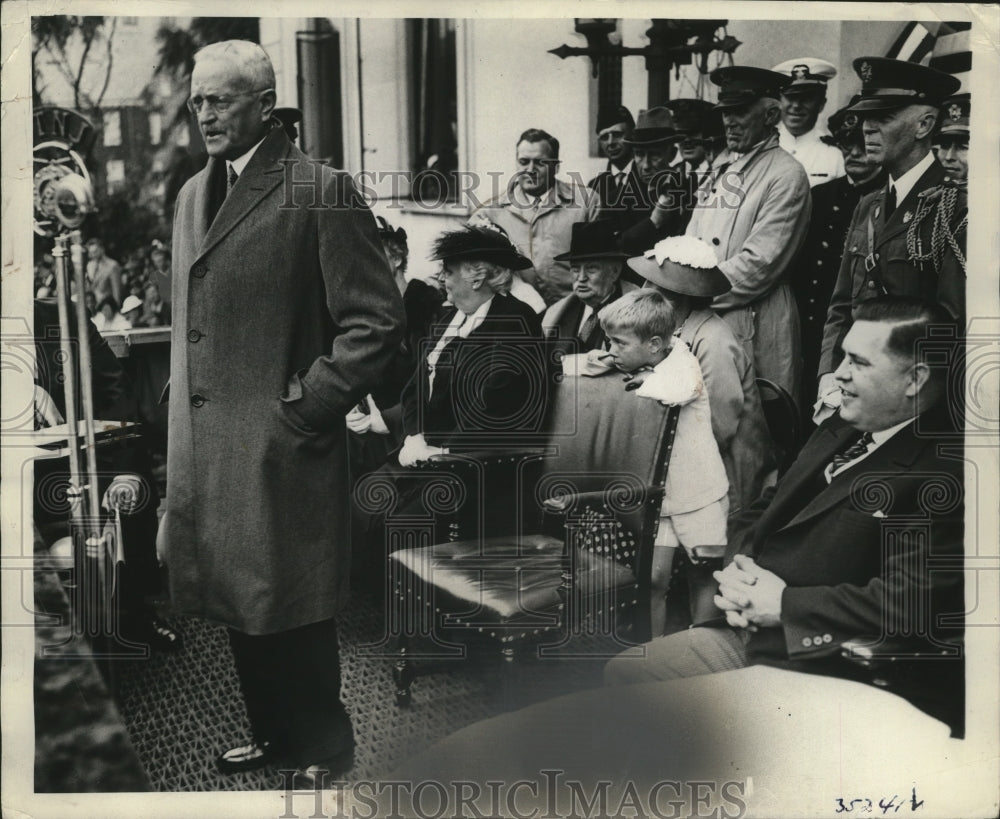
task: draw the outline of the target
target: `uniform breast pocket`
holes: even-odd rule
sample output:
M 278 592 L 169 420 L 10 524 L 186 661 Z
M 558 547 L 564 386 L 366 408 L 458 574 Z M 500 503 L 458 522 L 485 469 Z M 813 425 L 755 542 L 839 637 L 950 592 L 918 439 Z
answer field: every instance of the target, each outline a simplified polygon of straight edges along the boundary
M 851 292 L 852 300 L 856 302 L 866 300 L 873 297 L 872 280 L 866 268 L 866 260 L 868 256 L 868 240 L 866 232 L 862 230 L 855 230 L 848 236 L 844 249 L 844 255 L 850 260 L 852 279 Z
M 894 243 L 885 248 L 883 262 L 885 286 L 888 293 L 894 296 L 905 296 L 935 301 L 937 297 L 937 277 L 929 265 L 914 264 L 904 243 Z

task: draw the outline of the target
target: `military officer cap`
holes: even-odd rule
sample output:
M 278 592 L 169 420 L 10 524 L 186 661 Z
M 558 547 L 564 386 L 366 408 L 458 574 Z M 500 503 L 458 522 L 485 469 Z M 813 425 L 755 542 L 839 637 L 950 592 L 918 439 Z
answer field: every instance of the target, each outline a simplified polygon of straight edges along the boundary
M 821 59 L 808 57 L 788 60 L 773 67 L 772 71 L 791 77 L 791 82 L 781 90 L 785 96 L 790 95 L 812 93 L 825 94 L 828 81 L 837 75 L 836 67 L 830 62 Z
M 856 142 L 864 142 L 861 127 L 861 118 L 849 108 L 859 99 L 855 96 L 847 106 L 838 110 L 828 118 L 828 127 L 835 143 L 842 144 Z
M 711 71 L 710 80 L 720 87 L 716 109 L 721 109 L 744 106 L 763 98 L 779 99 L 782 90 L 792 81 L 789 76 L 762 68 L 747 66 L 724 66 Z
M 634 131 L 631 137 L 624 140 L 627 144 L 639 147 L 656 145 L 676 140 L 677 136 L 673 115 L 670 110 L 662 106 L 640 110 Z
M 958 90 L 961 84 L 957 78 L 938 70 L 915 63 L 880 57 L 860 57 L 853 62 L 854 69 L 862 81 L 862 90 L 857 101 L 849 110 L 860 113 L 892 110 L 911 105 L 930 105 L 936 107 Z
M 597 121 L 595 131 L 599 133 L 604 130 L 620 123 L 625 123 L 629 129 L 635 128 L 635 123 L 633 117 L 629 110 L 624 106 L 618 106 L 616 107 L 602 107 L 598 112 Z
M 663 106 L 672 112 L 674 121 L 674 127 L 678 134 L 694 134 L 701 133 L 706 136 L 721 131 L 721 123 L 714 104 L 708 101 L 691 98 L 680 98 L 665 102 Z
M 940 114 L 938 136 L 951 137 L 957 138 L 962 137 L 969 138 L 969 124 L 971 108 L 971 95 L 967 93 L 962 93 L 949 98 L 943 103 Z

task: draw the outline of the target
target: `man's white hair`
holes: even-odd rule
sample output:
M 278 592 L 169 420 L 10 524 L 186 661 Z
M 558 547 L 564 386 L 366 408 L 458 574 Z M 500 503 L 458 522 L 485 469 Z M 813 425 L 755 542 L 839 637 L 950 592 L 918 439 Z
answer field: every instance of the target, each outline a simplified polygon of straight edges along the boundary
M 202 61 L 222 61 L 231 63 L 237 66 L 240 72 L 241 80 L 245 83 L 248 90 L 261 90 L 275 87 L 275 74 L 270 58 L 260 45 L 246 40 L 229 40 L 206 45 L 194 54 L 195 65 Z

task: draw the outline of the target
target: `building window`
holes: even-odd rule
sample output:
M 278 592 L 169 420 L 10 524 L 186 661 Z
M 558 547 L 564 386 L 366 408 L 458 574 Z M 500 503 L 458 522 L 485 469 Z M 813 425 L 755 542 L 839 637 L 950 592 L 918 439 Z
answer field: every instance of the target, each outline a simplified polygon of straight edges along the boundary
M 410 19 L 406 21 L 409 67 L 409 122 L 410 168 L 414 175 L 411 190 L 412 198 L 426 203 L 452 201 L 457 197 L 456 173 L 458 169 L 456 22 L 451 19 Z
M 116 110 L 105 111 L 103 115 L 103 143 L 105 147 L 116 147 L 121 145 L 121 123 L 120 112 Z
M 106 161 L 106 180 L 108 192 L 113 193 L 123 187 L 125 180 L 125 165 L 123 160 L 115 159 Z
M 150 143 L 155 146 L 160 144 L 162 137 L 162 118 L 161 114 L 157 112 L 149 113 L 149 121 Z
M 174 141 L 176 145 L 182 148 L 187 148 L 190 144 L 190 133 L 188 125 L 183 125 L 174 131 L 175 137 Z

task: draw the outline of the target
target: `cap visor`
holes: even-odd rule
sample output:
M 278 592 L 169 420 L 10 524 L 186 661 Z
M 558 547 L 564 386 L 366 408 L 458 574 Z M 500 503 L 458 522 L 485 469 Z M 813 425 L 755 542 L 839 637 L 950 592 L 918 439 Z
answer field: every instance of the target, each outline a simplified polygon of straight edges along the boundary
M 847 112 L 883 111 L 899 109 L 907 105 L 901 105 L 898 101 L 875 98 L 869 99 L 863 99 L 846 109 Z
M 557 255 L 553 257 L 553 261 L 567 261 L 591 259 L 623 259 L 628 258 L 630 254 L 615 250 L 617 251 L 599 251 L 578 253 L 568 252 Z

